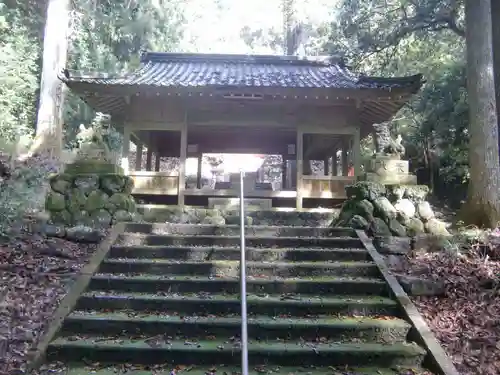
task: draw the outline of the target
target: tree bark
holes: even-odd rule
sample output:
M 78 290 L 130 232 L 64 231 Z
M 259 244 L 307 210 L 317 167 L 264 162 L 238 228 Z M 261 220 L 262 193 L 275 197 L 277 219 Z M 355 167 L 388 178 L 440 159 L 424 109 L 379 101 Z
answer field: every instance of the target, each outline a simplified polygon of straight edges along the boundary
M 490 0 L 466 0 L 466 34 L 467 56 L 467 83 L 469 106 L 469 130 L 470 134 L 469 155 L 469 169 L 470 177 L 467 200 L 463 208 L 462 217 L 468 224 L 475 224 L 482 227 L 495 227 L 500 221 L 500 203 L 498 199 L 499 187 L 499 152 L 497 116 L 493 67 L 492 24 Z
M 47 14 L 44 33 L 44 38 L 42 68 L 40 87 L 40 95 L 38 109 L 36 129 L 36 135 L 37 139 L 36 146 L 37 150 L 47 150 L 55 156 L 60 156 L 62 148 L 63 130 L 63 121 L 62 116 L 64 88 L 62 83 L 58 78 L 58 73 L 66 66 L 67 58 L 70 0 L 48 0 Z
M 500 1 L 491 1 L 492 34 L 493 59 L 495 86 L 496 100 L 497 120 L 499 121 L 498 126 L 500 132 L 500 22 L 493 22 L 494 19 L 500 20 Z M 499 140 L 499 146 L 500 144 L 500 138 Z

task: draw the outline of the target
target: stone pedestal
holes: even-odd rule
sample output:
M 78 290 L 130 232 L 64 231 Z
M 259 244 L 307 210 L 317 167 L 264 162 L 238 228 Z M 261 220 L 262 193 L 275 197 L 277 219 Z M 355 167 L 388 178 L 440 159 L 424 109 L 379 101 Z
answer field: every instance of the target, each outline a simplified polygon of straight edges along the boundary
M 417 185 L 417 179 L 415 175 L 409 173 L 409 162 L 406 160 L 402 160 L 396 156 L 390 156 L 376 155 L 374 158 L 369 160 L 365 165 L 366 173 L 361 178 L 361 180 L 376 182 L 386 185 Z

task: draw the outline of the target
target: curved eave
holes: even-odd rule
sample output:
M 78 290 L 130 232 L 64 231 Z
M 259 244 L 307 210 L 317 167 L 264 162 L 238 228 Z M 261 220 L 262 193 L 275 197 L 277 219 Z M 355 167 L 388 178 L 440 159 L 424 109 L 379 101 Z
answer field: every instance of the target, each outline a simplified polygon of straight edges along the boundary
M 127 98 L 139 93 L 145 92 L 159 95 L 176 92 L 179 96 L 191 92 L 226 92 L 243 90 L 263 93 L 268 92 L 274 94 L 291 90 L 299 95 L 312 97 L 318 94 L 331 97 L 356 99 L 360 101 L 359 116 L 362 125 L 362 129 L 369 125 L 389 120 L 410 99 L 413 94 L 417 93 L 423 84 L 421 74 L 413 76 L 397 78 L 361 77 L 363 81 L 372 80 L 377 85 L 390 87 L 365 88 L 313 88 L 309 87 L 301 88 L 265 87 L 233 87 L 229 86 L 179 87 L 158 87 L 153 85 L 121 84 L 112 83 L 117 78 L 101 77 L 68 77 L 61 74 L 60 79 L 76 94 L 85 102 L 96 111 L 116 115 L 124 115 L 128 105 Z M 396 79 L 399 87 L 391 87 Z

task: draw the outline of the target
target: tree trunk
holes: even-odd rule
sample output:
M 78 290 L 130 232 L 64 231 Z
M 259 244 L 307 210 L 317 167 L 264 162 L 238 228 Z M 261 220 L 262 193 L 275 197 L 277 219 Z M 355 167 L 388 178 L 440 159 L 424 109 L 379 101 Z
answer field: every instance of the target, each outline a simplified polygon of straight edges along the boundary
M 495 88 L 496 98 L 497 120 L 500 121 L 500 28 L 500 22 L 492 22 L 492 38 L 493 54 L 494 68 Z M 500 20 L 500 2 L 493 0 L 491 3 L 491 16 L 492 20 Z M 500 130 L 500 123 L 499 121 L 498 126 Z
M 466 27 L 467 63 L 467 87 L 468 91 L 470 127 L 469 166 L 470 178 L 467 200 L 463 208 L 462 216 L 467 223 L 474 224 L 484 227 L 495 227 L 500 220 L 500 203 L 498 199 L 499 187 L 499 153 L 497 117 L 493 69 L 492 26 L 490 0 L 466 0 Z
M 67 60 L 67 53 L 69 20 L 70 0 L 49 0 L 48 4 L 44 35 L 42 70 L 40 88 L 40 94 L 37 117 L 36 132 L 37 139 L 36 144 L 37 151 L 42 150 L 48 150 L 53 156 L 60 156 L 62 148 L 63 130 L 63 122 L 62 115 L 64 89 L 63 84 L 58 78 L 58 73 L 65 68 Z

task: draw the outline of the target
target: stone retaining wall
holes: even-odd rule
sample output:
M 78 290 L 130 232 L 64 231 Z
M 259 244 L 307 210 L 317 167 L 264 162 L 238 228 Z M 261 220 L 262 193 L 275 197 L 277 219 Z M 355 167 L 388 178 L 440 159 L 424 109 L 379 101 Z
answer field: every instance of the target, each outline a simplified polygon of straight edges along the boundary
M 50 221 L 54 224 L 69 226 L 83 225 L 91 227 L 105 228 L 119 221 L 133 221 L 136 210 L 135 202 L 131 194 L 133 183 L 132 178 L 116 173 L 71 173 L 65 172 L 51 177 L 50 181 L 51 189 L 46 199 L 46 209 L 50 215 Z
M 374 236 L 413 236 L 423 233 L 430 233 L 438 235 L 449 235 L 445 223 L 437 219 L 430 205 L 426 200 L 429 190 L 426 185 L 398 185 L 386 186 L 373 182 L 359 182 L 346 188 L 348 199 L 344 204 L 338 220 L 333 223 L 334 226 L 345 227 L 366 230 Z

